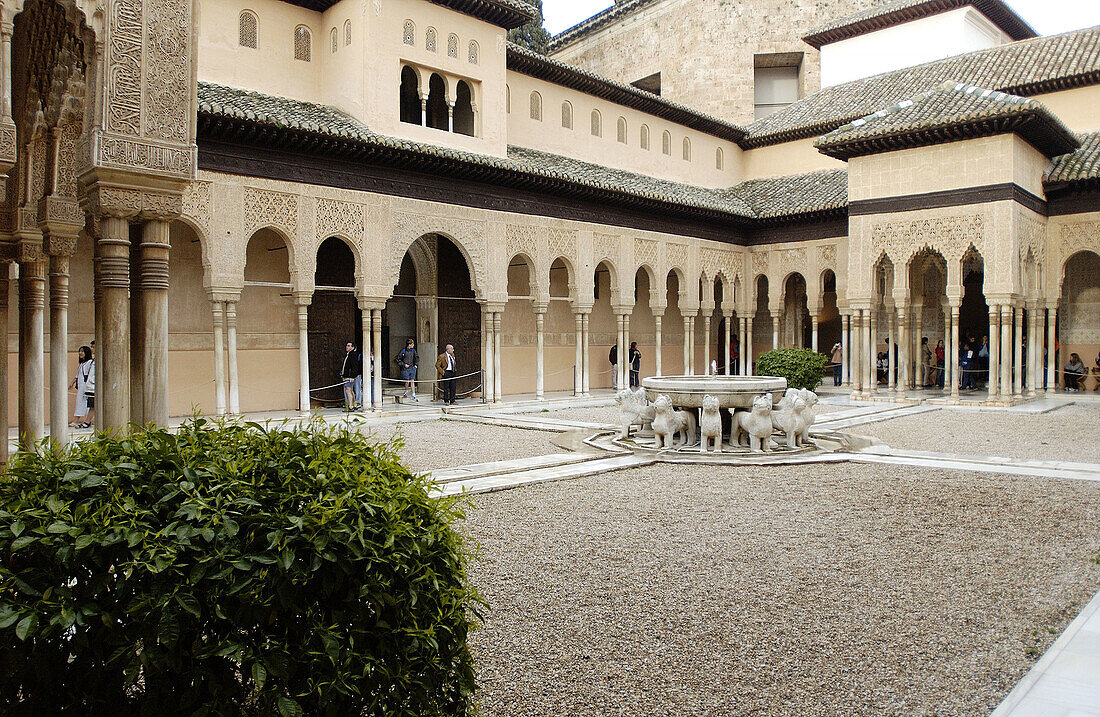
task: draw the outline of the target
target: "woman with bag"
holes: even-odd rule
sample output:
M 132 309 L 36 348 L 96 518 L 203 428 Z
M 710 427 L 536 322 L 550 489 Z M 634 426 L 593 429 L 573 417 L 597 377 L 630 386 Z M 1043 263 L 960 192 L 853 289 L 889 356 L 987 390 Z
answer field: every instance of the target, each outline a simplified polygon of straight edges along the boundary
M 76 388 L 77 394 L 73 421 L 68 426 L 78 428 L 89 428 L 94 418 L 95 384 L 95 364 L 90 346 L 80 346 L 77 353 L 78 363 L 76 375 L 73 380 L 72 385 Z

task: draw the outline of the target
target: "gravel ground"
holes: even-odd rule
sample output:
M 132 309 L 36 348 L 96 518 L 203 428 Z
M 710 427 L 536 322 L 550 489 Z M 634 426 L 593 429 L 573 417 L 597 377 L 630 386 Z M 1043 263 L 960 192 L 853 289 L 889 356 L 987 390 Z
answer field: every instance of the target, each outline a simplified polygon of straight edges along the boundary
M 462 465 L 536 456 L 564 452 L 550 441 L 555 432 L 520 429 L 448 420 L 432 420 L 377 426 L 369 428 L 371 435 L 379 441 L 388 440 L 398 433 L 405 439 L 405 445 L 399 453 L 412 471 L 426 471 L 442 468 L 450 468 Z
M 481 556 L 471 575 L 490 603 L 484 628 L 472 636 L 485 716 L 612 715 L 968 716 L 989 714 L 1100 585 L 1100 566 L 1088 561 L 1100 547 L 1100 484 L 968 474 L 891 466 L 706 469 L 660 465 L 594 477 L 477 496 L 462 530 L 480 544 Z
M 951 453 L 1004 456 L 1021 459 L 1074 461 L 1100 464 L 1100 405 L 1088 406 L 1068 405 L 1051 412 L 1037 415 L 1018 413 L 960 411 L 947 409 L 852 427 L 849 432 L 876 437 L 894 448 L 928 450 Z

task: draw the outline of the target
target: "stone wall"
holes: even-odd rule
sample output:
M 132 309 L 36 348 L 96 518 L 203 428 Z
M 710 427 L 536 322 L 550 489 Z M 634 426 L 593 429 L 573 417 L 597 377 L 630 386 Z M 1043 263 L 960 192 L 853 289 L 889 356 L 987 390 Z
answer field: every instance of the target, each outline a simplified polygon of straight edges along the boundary
M 661 72 L 662 96 L 735 123 L 748 124 L 754 120 L 754 54 L 804 53 L 801 75 L 802 97 L 820 89 L 819 53 L 800 38 L 818 25 L 876 4 L 881 0 L 746 0 L 737 3 L 726 0 L 660 0 L 555 52 L 554 58 L 627 83 Z

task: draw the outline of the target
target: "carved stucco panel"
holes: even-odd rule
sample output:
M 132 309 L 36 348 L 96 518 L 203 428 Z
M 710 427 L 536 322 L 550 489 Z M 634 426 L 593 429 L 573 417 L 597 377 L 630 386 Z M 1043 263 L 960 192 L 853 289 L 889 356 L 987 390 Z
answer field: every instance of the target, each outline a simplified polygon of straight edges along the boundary
M 675 269 L 679 269 L 681 274 L 685 279 L 689 276 L 688 265 L 688 247 L 684 244 L 667 242 L 665 247 L 666 249 L 666 265 L 669 270 Z M 681 293 L 685 287 L 681 287 Z
M 288 237 L 296 237 L 298 228 L 299 195 L 246 187 L 244 197 L 244 232 L 248 238 L 258 229 L 267 226 L 277 227 Z
M 447 217 L 403 211 L 395 211 L 392 216 L 392 236 L 388 272 L 390 284 L 395 286 L 399 279 L 401 261 L 413 242 L 421 236 L 434 233 L 443 234 L 452 240 L 466 256 L 471 265 L 471 275 L 474 285 L 475 295 L 481 298 L 488 284 L 488 274 L 486 268 L 486 221 L 452 217 Z
M 197 181 L 189 184 L 183 196 L 183 207 L 182 214 L 202 230 L 205 235 L 210 236 L 211 204 L 211 195 L 213 183 L 205 181 Z
M 895 267 L 906 266 L 915 254 L 925 249 L 937 250 L 949 262 L 960 262 L 968 248 L 972 245 L 985 257 L 985 218 L 980 214 L 973 215 L 949 216 L 908 221 L 885 222 L 873 225 L 871 231 L 871 257 L 874 262 L 884 255 L 888 256 Z
M 316 233 L 315 238 L 318 244 L 329 236 L 338 235 L 350 240 L 356 247 L 361 247 L 365 215 L 364 206 L 360 204 L 341 200 L 321 197 L 316 200 Z
M 106 81 L 106 92 L 107 126 L 110 131 L 135 136 L 141 133 L 142 94 L 141 87 L 142 53 L 142 0 L 115 0 L 107 4 L 110 42 L 106 50 L 108 67 Z
M 1066 224 L 1061 227 L 1060 241 L 1058 246 L 1060 255 L 1058 265 L 1060 269 L 1068 258 L 1078 251 L 1087 250 L 1100 253 L 1100 222 L 1077 222 L 1079 223 Z
M 192 56 L 190 51 L 191 15 L 191 0 L 145 0 L 146 17 L 145 104 L 143 111 L 145 118 L 145 135 L 186 145 L 189 141 L 191 92 L 190 81 Z

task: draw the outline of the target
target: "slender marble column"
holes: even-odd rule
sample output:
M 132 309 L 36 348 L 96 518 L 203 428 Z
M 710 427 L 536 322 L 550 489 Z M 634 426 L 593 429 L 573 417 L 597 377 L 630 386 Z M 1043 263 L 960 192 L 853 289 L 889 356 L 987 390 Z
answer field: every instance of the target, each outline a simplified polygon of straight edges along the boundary
M 690 337 L 692 329 L 689 316 L 683 316 L 684 335 L 683 340 L 683 368 L 682 373 L 685 375 L 691 375 L 690 367 L 691 363 L 689 356 L 691 350 L 690 343 Z
M 780 318 L 780 312 L 772 312 L 772 322 L 773 336 L 772 349 L 779 349 L 780 324 L 779 326 Z
M 875 360 L 875 348 L 872 329 L 873 317 L 873 312 L 869 309 L 862 312 L 863 326 L 862 360 L 864 364 L 864 394 L 868 396 L 873 395 L 876 391 L 877 378 Z
M 999 399 L 1000 353 L 1000 304 L 989 304 L 989 364 L 988 397 L 990 401 Z
M 501 401 L 503 397 L 502 382 L 501 343 L 502 311 L 493 312 L 494 361 L 494 396 L 496 401 Z
M 1013 356 L 1012 352 L 1013 330 L 1012 304 L 1005 303 L 1000 306 L 1001 314 L 1001 355 L 1000 394 L 1003 399 L 1008 400 L 1012 397 L 1012 366 Z
M 229 411 L 233 414 L 240 414 L 239 395 L 239 385 L 237 341 L 237 324 L 236 301 L 226 301 L 226 318 L 228 365 Z
M 746 340 L 745 344 L 746 364 L 745 375 L 755 375 L 754 358 L 754 339 L 755 333 L 754 329 L 755 311 L 752 316 L 746 318 Z
M 11 121 L 12 116 L 12 87 L 11 83 L 12 69 L 12 46 L 13 24 L 9 22 L 4 22 L 0 31 L 0 61 L 2 65 L 0 69 L 0 118 Z
M 546 306 L 541 307 L 535 306 L 536 330 L 536 339 L 537 343 L 536 350 L 536 398 L 540 400 L 544 399 L 544 377 L 545 371 L 544 352 L 545 348 L 544 331 L 544 322 L 546 311 Z
M 949 306 L 944 306 L 944 334 L 945 352 L 944 371 L 945 375 L 943 392 L 947 394 L 951 393 L 951 384 L 955 377 L 952 371 L 952 363 L 950 355 L 951 347 L 951 315 Z
M 130 304 L 129 299 L 130 277 L 130 256 L 129 223 L 125 218 L 107 216 L 100 221 L 102 235 L 99 240 L 102 317 L 102 334 L 96 362 L 96 404 L 103 403 L 103 430 L 124 429 L 130 422 L 129 398 L 130 372 L 129 348 L 130 344 Z
M 69 284 L 69 256 L 65 254 L 50 254 L 50 289 L 51 334 L 50 341 L 50 434 L 52 442 L 58 447 L 66 445 L 69 437 L 68 422 L 68 322 Z M 2 438 L 6 442 L 7 435 L 5 431 Z M 6 354 L 2 359 L 6 361 Z
M 724 374 L 729 375 L 735 374 L 736 369 L 733 365 L 733 360 L 731 356 L 732 350 L 732 322 L 735 320 L 733 314 L 726 314 L 724 317 L 725 336 L 723 360 L 722 362 L 725 366 Z
M 896 319 L 898 351 L 897 362 L 897 377 L 895 383 L 895 390 L 899 396 L 904 396 L 909 388 L 909 368 L 910 364 L 909 353 L 909 335 L 907 330 L 906 317 L 909 309 L 905 306 L 898 306 Z
M 311 299 L 311 295 L 297 295 L 295 299 L 297 306 L 299 341 L 299 369 L 300 395 L 299 408 L 301 412 L 308 413 L 311 409 L 309 370 L 308 321 L 308 310 Z M 223 412 L 225 406 L 224 399 L 222 404 Z M 219 356 L 219 365 L 223 361 Z
M 360 348 L 362 360 L 362 392 L 360 409 L 364 410 L 369 403 L 374 408 L 374 403 L 371 398 L 373 385 L 371 373 L 371 358 L 373 351 L 371 337 L 371 310 L 360 305 L 361 329 L 361 344 Z
M 383 384 L 382 377 L 383 373 L 382 350 L 382 309 L 371 309 L 371 324 L 372 346 L 375 353 L 375 369 L 373 377 L 373 391 L 377 408 L 382 411 L 383 405 Z
M 1056 333 L 1057 309 L 1055 304 L 1047 307 L 1047 385 L 1046 392 L 1053 394 L 1056 390 L 1057 379 L 1056 354 Z
M 893 391 L 895 387 L 895 377 L 897 370 L 897 358 L 893 349 L 894 345 L 899 343 L 898 338 L 896 321 L 894 311 L 887 307 L 885 310 L 887 314 L 887 332 L 886 349 L 888 365 L 887 378 L 887 390 Z
M 46 263 L 41 260 L 19 263 L 19 360 L 20 382 L 19 445 L 24 450 L 30 449 L 42 437 L 44 426 L 44 319 Z
M 956 305 L 952 305 L 951 309 L 952 319 L 951 323 L 952 329 L 951 353 L 952 373 L 952 383 L 951 394 L 954 400 L 958 400 L 959 394 L 960 375 L 959 373 L 960 369 L 959 365 L 960 333 L 959 319 L 960 307 Z
M 583 370 L 582 374 L 583 388 L 584 395 L 590 395 L 591 371 L 591 355 L 589 322 L 590 316 L 588 312 L 584 312 L 582 316 L 583 350 Z
M 850 313 L 845 313 L 841 315 L 842 326 L 841 337 L 842 356 L 841 363 L 841 381 L 843 386 L 850 386 L 850 361 L 851 345 L 850 341 L 851 323 L 851 317 Z
M 143 338 L 142 343 L 143 399 L 143 421 L 165 427 L 168 422 L 168 349 L 169 253 L 170 249 L 169 222 L 164 220 L 151 220 L 144 225 L 141 246 L 141 272 L 140 276 Z
M 820 352 L 819 341 L 819 316 L 815 314 L 811 316 L 812 333 L 811 348 L 816 352 Z
M 660 314 L 655 314 L 655 372 L 656 376 L 662 376 L 662 328 L 663 316 Z
M 215 386 L 215 401 L 216 415 L 224 415 L 226 410 L 225 357 L 224 332 L 224 302 L 217 300 L 211 302 L 213 319 L 214 364 Z
M 913 308 L 913 334 L 911 344 L 913 347 L 913 362 L 914 368 L 913 385 L 917 388 L 921 388 L 922 380 L 926 380 L 928 375 L 928 369 L 920 367 L 924 360 L 921 341 L 923 337 L 923 304 L 915 304 Z M 935 347 L 929 346 L 930 351 Z
M 1037 302 L 1031 305 L 1028 312 L 1030 322 L 1028 336 L 1028 363 L 1027 396 L 1032 397 L 1037 396 L 1040 372 L 1039 366 L 1041 362 L 1040 350 L 1041 342 L 1041 310 Z
M 583 314 L 579 312 L 574 312 L 575 326 L 575 355 L 574 378 L 574 395 L 583 395 L 583 382 L 582 378 L 583 368 Z
M 9 336 L 9 298 L 10 286 L 9 277 L 10 265 L 6 263 L 0 263 L 0 467 L 5 467 L 9 459 L 9 423 L 8 382 Z
M 625 326 L 626 316 L 620 313 L 616 313 L 616 320 L 617 331 L 616 338 L 616 344 L 617 362 L 614 367 L 615 377 L 613 383 L 619 390 L 628 386 L 628 382 L 624 381 L 624 370 L 627 366 L 628 362 L 628 353 L 626 349 L 626 331 Z
M 711 351 L 710 353 L 711 330 L 711 324 L 712 318 L 709 312 L 704 318 L 704 360 L 703 375 L 710 375 Z
M 630 387 L 630 364 L 629 360 L 630 332 L 630 314 L 628 313 L 623 315 L 623 341 L 624 353 L 619 355 L 627 358 L 619 360 L 622 367 L 622 381 L 619 387 Z
M 1014 360 L 1013 395 L 1018 398 L 1022 396 L 1023 375 L 1024 371 L 1023 360 L 1023 327 L 1024 315 L 1023 304 L 1015 306 L 1015 341 L 1013 346 Z

